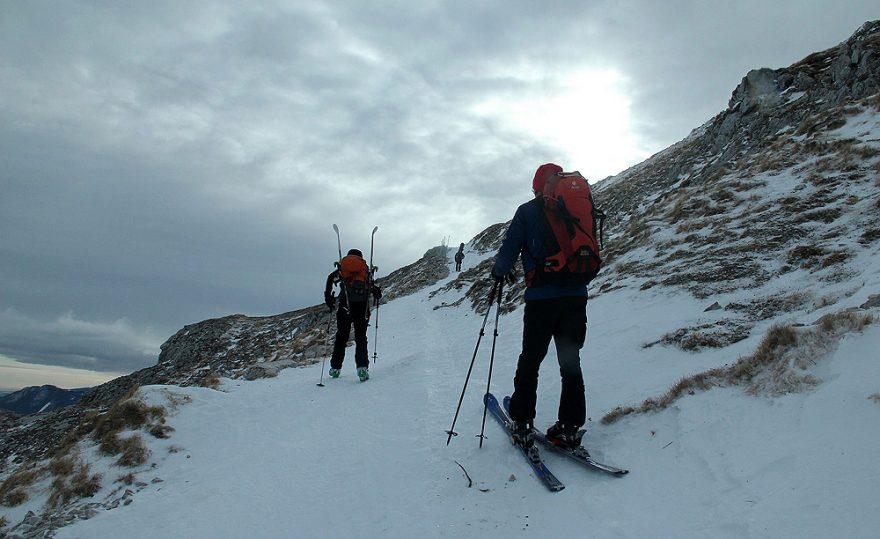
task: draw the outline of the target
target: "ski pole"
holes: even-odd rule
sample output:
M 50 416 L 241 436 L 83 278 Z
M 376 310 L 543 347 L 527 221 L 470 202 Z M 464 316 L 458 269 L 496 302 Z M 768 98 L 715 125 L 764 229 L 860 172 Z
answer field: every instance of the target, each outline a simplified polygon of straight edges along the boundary
M 496 279 L 491 290 L 487 307 L 487 311 L 484 317 L 475 348 L 458 404 L 451 427 L 447 432 L 448 436 L 446 445 L 448 446 L 451 440 L 452 436 L 457 436 L 454 427 L 458 417 L 465 393 L 472 371 L 479 346 L 482 338 L 485 333 L 485 328 L 499 284 Z
M 379 317 L 379 311 L 380 303 L 378 299 L 376 299 L 375 302 L 376 311 L 376 315 L 374 331 L 374 351 L 372 361 L 374 365 L 377 360 L 377 341 L 378 337 Z
M 498 286 L 496 313 L 490 360 L 487 384 L 486 394 L 490 393 L 496 343 L 497 337 L 499 333 L 498 330 L 499 319 L 502 303 L 504 282 L 503 278 L 499 278 L 496 282 Z M 481 448 L 483 443 L 487 409 L 486 399 L 484 397 L 484 407 L 480 437 L 479 447 Z
M 330 347 L 330 331 L 332 320 L 332 308 L 329 308 L 328 313 L 328 321 L 326 330 L 327 338 L 325 349 L 324 357 L 322 363 L 322 367 L 320 381 L 316 386 L 322 387 L 326 387 L 323 383 L 323 374 L 326 363 L 327 356 L 327 352 Z

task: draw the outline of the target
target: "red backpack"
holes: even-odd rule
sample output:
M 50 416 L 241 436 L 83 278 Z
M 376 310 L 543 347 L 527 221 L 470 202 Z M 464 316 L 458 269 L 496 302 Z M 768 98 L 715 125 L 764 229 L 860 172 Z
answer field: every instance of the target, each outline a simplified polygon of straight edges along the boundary
M 355 255 L 347 255 L 340 260 L 339 269 L 339 273 L 349 301 L 367 301 L 368 290 L 369 273 L 367 263 L 362 257 Z
M 548 224 L 545 236 L 545 260 L 543 268 L 535 273 L 535 284 L 587 284 L 597 275 L 602 264 L 600 256 L 601 232 L 604 222 L 605 214 L 594 205 L 589 184 L 579 172 L 559 172 L 548 178 L 543 190 L 544 212 Z

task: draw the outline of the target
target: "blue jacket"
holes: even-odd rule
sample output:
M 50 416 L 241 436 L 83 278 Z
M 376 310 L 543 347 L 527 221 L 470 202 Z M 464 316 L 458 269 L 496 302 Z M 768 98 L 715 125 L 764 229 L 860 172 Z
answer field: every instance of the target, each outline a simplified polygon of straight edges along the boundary
M 524 275 L 543 267 L 545 254 L 544 245 L 545 229 L 547 225 L 542 205 L 539 199 L 534 199 L 519 206 L 516 211 L 497 255 L 492 273 L 497 276 L 507 275 L 514 268 L 517 258 L 521 255 Z M 544 284 L 527 288 L 524 297 L 526 301 L 572 296 L 587 297 L 587 285 L 558 285 Z

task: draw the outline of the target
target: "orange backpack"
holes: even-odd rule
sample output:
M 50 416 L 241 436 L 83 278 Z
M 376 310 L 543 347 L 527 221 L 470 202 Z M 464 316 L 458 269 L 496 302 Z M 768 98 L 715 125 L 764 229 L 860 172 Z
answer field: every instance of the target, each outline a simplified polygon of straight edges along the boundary
M 366 261 L 362 257 L 355 255 L 347 255 L 340 260 L 339 269 L 339 274 L 343 284 L 349 301 L 366 301 L 368 293 L 369 271 Z
M 579 172 L 559 172 L 548 178 L 543 191 L 544 211 L 548 226 L 548 230 L 545 236 L 545 262 L 543 268 L 536 273 L 536 284 L 587 284 L 597 275 L 602 264 L 600 253 L 601 230 L 604 222 L 605 214 L 594 206 L 589 184 Z

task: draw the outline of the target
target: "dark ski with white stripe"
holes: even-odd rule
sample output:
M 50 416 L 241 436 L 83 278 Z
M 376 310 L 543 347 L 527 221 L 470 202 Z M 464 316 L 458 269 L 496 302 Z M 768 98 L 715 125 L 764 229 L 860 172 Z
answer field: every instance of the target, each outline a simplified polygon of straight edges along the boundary
M 536 446 L 527 449 L 519 445 L 514 444 L 521 452 L 527 461 L 531 466 L 535 474 L 544 484 L 551 491 L 556 492 L 566 488 L 550 471 L 541 459 L 540 454 Z M 484 400 L 487 408 L 510 436 L 513 422 L 506 411 L 501 406 L 495 396 L 490 393 L 486 393 Z
M 533 429 L 533 436 L 534 440 L 550 448 L 555 451 L 568 457 L 573 460 L 591 468 L 616 476 L 621 476 L 629 473 L 629 470 L 615 467 L 595 461 L 589 454 L 586 448 L 580 446 L 572 450 L 555 445 L 547 439 L 544 433 L 536 429 Z M 510 397 L 506 396 L 503 401 L 505 411 L 509 410 L 509 405 Z

